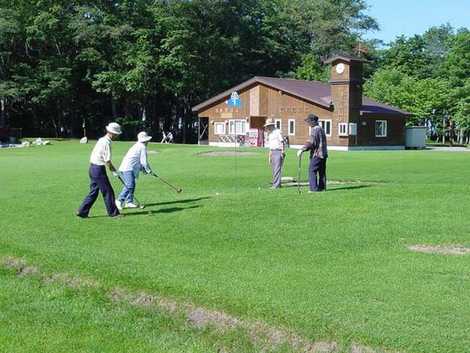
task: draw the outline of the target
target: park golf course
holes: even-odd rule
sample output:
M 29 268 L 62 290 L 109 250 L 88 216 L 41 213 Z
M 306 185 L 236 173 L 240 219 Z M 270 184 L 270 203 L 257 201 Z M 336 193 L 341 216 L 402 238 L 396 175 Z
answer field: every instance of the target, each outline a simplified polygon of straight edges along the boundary
M 163 176 L 184 189 L 179 195 L 154 178 L 142 175 L 135 195 L 147 208 L 125 211 L 126 216 L 119 219 L 107 218 L 101 196 L 88 219 L 79 219 L 73 214 L 88 191 L 87 163 L 93 144 L 79 145 L 77 141 L 54 141 L 52 146 L 0 150 L 0 353 L 50 352 L 297 352 L 309 346 L 310 352 L 340 352 L 465 353 L 470 346 L 470 255 L 450 255 L 409 251 L 409 245 L 457 245 L 470 247 L 470 153 L 415 151 L 379 152 L 331 152 L 328 166 L 329 188 L 326 193 L 308 194 L 305 186 L 300 195 L 295 186 L 269 191 L 270 174 L 265 149 L 250 149 L 251 155 L 209 157 L 203 153 L 220 149 L 209 147 L 149 144 L 150 164 Z M 283 175 L 295 176 L 298 168 L 294 149 L 288 153 Z M 131 143 L 113 143 L 114 163 L 118 164 Z M 306 178 L 307 159 L 303 160 L 303 174 Z M 119 181 L 112 179 L 116 191 Z

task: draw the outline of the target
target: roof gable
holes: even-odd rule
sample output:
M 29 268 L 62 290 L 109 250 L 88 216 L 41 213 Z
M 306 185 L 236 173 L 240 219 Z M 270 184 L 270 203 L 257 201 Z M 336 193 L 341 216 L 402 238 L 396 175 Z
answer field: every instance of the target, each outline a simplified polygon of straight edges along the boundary
M 316 81 L 312 81 L 289 79 L 285 79 L 269 77 L 255 76 L 255 77 L 229 89 L 193 107 L 191 111 L 197 112 L 223 100 L 230 97 L 231 93 L 242 90 L 256 84 L 261 84 L 284 92 L 318 105 L 329 110 L 331 106 L 330 89 L 328 84 Z

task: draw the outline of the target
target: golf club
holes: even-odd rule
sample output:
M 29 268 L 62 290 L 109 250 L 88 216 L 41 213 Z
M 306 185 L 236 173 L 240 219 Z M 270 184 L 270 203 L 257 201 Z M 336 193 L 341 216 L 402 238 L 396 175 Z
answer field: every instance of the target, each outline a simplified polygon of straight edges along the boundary
M 180 193 L 182 192 L 182 188 L 179 188 L 174 186 L 168 182 L 158 175 L 156 173 L 152 172 L 151 174 L 155 177 L 157 178 L 164 183 L 173 189 L 178 193 Z
M 140 209 L 144 209 L 145 207 L 145 205 L 140 203 L 138 199 L 137 199 L 134 194 L 134 199 L 138 204 Z M 118 172 L 117 176 L 121 183 L 125 186 L 126 186 L 124 180 L 122 179 L 120 174 Z
M 301 172 L 301 163 L 302 155 L 304 154 L 301 154 L 298 159 L 298 163 L 297 178 L 298 193 L 301 194 L 300 180 Z

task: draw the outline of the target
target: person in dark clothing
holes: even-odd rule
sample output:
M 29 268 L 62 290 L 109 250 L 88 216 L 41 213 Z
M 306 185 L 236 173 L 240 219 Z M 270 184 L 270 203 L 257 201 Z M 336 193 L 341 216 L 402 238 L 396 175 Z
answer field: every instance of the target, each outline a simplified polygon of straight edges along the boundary
M 319 124 L 319 118 L 313 114 L 309 114 L 305 121 L 305 122 L 311 126 L 311 133 L 309 141 L 298 151 L 297 155 L 300 159 L 303 152 L 309 150 L 310 152 L 309 177 L 309 182 L 310 192 L 326 191 L 326 164 L 328 156 L 326 135 L 323 129 Z
M 76 214 L 79 218 L 87 218 L 92 207 L 98 196 L 99 192 L 102 193 L 108 215 L 111 217 L 116 217 L 120 215 L 115 203 L 115 194 L 110 182 L 106 173 L 106 165 L 114 175 L 119 176 L 111 160 L 112 156 L 111 149 L 112 140 L 121 134 L 121 127 L 116 123 L 110 123 L 106 128 L 107 134 L 98 140 L 91 154 L 90 161 L 89 175 L 90 179 L 90 191 L 83 201 Z

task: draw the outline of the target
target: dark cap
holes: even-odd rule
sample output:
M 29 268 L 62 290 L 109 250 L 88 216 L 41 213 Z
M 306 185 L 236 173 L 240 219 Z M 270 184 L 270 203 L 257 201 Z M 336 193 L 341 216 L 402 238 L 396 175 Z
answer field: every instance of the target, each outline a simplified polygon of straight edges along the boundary
M 319 117 L 311 113 L 307 117 L 304 121 L 307 123 L 311 124 L 318 123 Z

